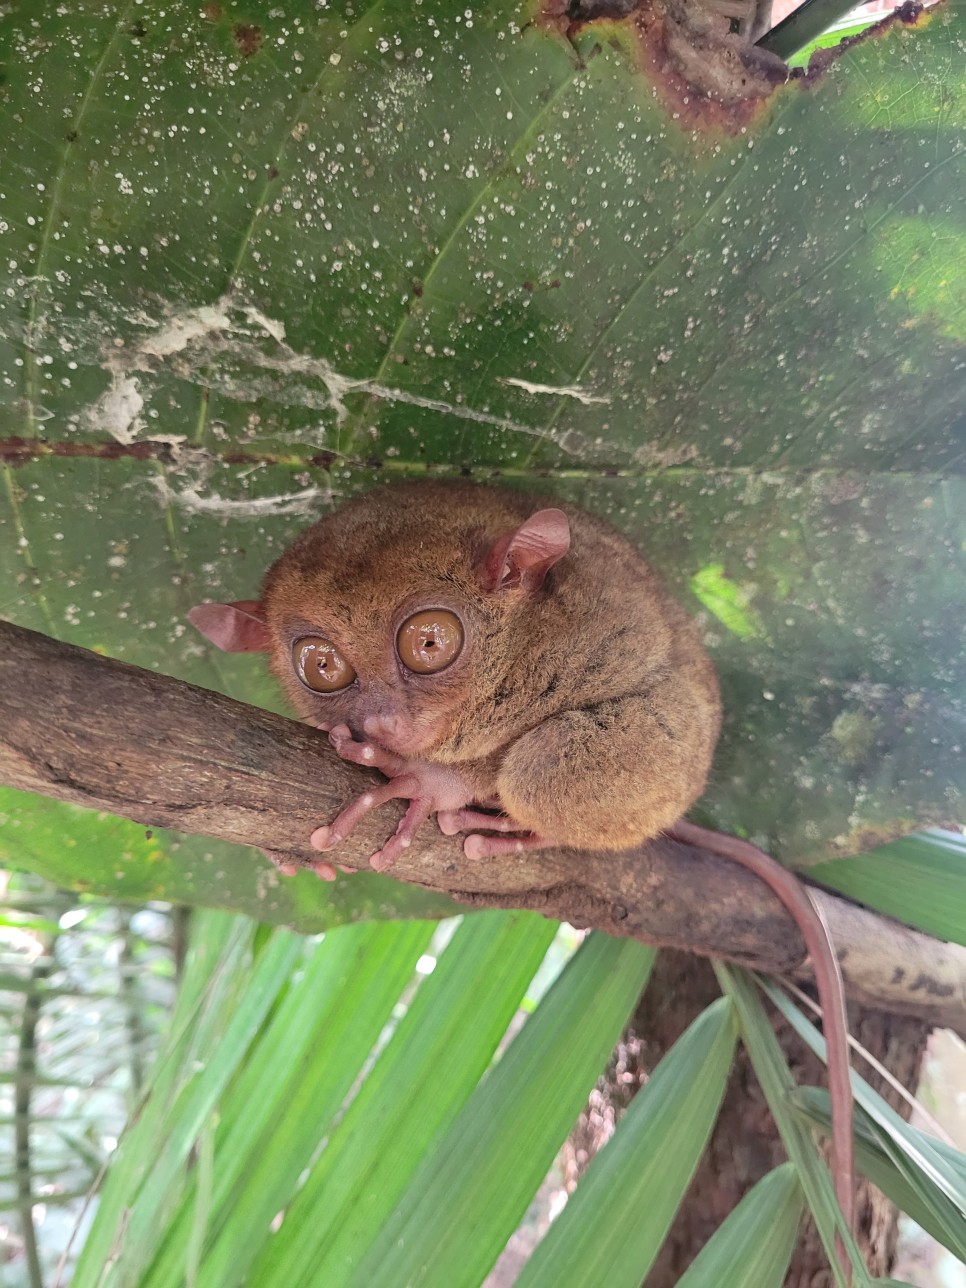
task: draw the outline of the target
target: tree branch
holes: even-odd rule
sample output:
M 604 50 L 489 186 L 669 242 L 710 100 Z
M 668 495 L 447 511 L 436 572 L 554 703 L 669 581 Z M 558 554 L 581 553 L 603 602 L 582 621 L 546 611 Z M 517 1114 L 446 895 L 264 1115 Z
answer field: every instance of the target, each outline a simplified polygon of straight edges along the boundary
M 372 782 L 372 773 L 341 762 L 316 729 L 0 621 L 0 782 L 142 822 L 267 849 L 304 865 L 318 857 L 306 842 L 311 831 Z M 477 862 L 463 856 L 460 838 L 445 837 L 429 825 L 392 872 L 397 878 L 448 894 L 468 907 L 521 907 L 609 933 L 733 960 L 772 974 L 809 974 L 799 930 L 774 895 L 750 874 L 713 853 L 661 839 L 620 855 L 555 850 Z M 848 994 L 866 1005 L 918 1016 L 935 1024 L 966 1031 L 966 950 L 928 937 L 825 891 L 816 891 L 841 958 Z M 336 855 L 347 866 L 362 870 L 402 814 L 395 803 L 369 815 Z

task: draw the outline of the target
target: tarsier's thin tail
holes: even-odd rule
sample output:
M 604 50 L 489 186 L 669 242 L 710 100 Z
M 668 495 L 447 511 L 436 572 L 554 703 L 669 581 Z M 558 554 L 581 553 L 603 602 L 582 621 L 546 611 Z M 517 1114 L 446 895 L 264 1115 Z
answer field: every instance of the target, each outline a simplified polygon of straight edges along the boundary
M 850 1234 L 854 1231 L 854 1181 L 852 1103 L 847 1022 L 843 981 L 837 955 L 824 917 L 805 886 L 794 873 L 758 847 L 734 836 L 714 831 L 681 820 L 664 833 L 671 839 L 712 852 L 736 862 L 755 874 L 769 886 L 791 914 L 800 930 L 813 965 L 823 1017 L 823 1027 L 827 1044 L 827 1062 L 832 1124 L 832 1169 L 836 1196 Z M 844 1247 L 838 1239 L 837 1252 L 847 1282 L 851 1282 L 851 1266 Z

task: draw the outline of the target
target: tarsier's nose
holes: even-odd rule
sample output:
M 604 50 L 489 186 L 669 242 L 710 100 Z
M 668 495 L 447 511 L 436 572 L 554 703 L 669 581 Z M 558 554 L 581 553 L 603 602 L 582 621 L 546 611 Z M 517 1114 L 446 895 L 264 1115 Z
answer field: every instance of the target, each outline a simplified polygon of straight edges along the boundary
M 405 736 L 404 722 L 397 714 L 371 714 L 366 716 L 363 721 L 363 731 L 366 737 L 374 741 L 391 745 L 399 743 Z

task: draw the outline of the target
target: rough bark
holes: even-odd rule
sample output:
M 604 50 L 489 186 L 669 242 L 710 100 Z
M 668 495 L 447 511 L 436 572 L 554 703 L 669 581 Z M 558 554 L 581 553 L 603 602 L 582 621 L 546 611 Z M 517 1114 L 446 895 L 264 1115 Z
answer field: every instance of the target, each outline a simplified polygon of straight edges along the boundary
M 372 783 L 372 772 L 345 764 L 316 730 L 217 694 L 0 622 L 0 782 L 121 815 L 148 825 L 169 827 L 262 848 L 304 865 L 318 857 L 306 845 L 311 829 Z M 615 935 L 730 959 L 775 974 L 809 975 L 805 950 L 797 928 L 780 902 L 757 879 L 718 855 L 662 839 L 618 855 L 555 850 L 476 862 L 464 857 L 460 841 L 427 827 L 392 875 L 447 894 L 466 906 L 526 908 Z M 824 891 L 815 890 L 841 957 L 847 990 L 853 998 L 966 1032 L 966 950 L 931 939 Z M 370 815 L 339 851 L 339 862 L 363 870 L 402 812 L 393 804 Z
M 711 1235 L 756 1181 L 786 1158 L 776 1128 L 743 1047 L 738 1047 L 724 1101 L 711 1140 L 658 1258 L 647 1277 L 647 1288 L 672 1288 Z M 688 954 L 662 952 L 632 1021 L 568 1142 L 565 1166 L 568 1189 L 572 1187 L 658 1061 L 701 1010 L 720 994 L 709 965 Z M 911 1091 L 915 1091 L 930 1026 L 917 1019 L 861 1007 L 850 1008 L 851 1033 Z M 895 1257 L 899 1211 L 876 1189 L 859 1176 L 857 1190 L 857 1239 L 867 1267 L 876 1276 L 888 1275 Z M 834 1278 L 813 1224 L 805 1224 L 784 1288 L 832 1288 Z M 799 1084 L 825 1085 L 824 1068 L 778 1016 L 774 1026 L 791 1069 Z M 904 1117 L 908 1117 L 907 1105 L 872 1069 L 862 1066 L 861 1074 Z

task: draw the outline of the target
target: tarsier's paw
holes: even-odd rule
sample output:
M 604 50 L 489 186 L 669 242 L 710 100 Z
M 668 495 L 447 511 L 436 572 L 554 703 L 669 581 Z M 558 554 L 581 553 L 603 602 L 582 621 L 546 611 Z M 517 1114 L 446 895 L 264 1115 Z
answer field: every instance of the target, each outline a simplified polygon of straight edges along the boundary
M 419 778 L 413 774 L 403 774 L 358 796 L 330 824 L 321 826 L 313 832 L 310 841 L 313 847 L 323 852 L 329 851 L 341 844 L 369 811 L 390 800 L 400 798 L 408 798 L 412 803 L 403 823 L 407 820 L 419 794 Z M 430 807 L 422 817 L 428 817 Z
M 504 835 L 481 835 L 474 831 L 464 841 L 464 854 L 473 859 L 521 853 L 553 844 L 552 839 L 534 834 L 506 815 L 465 808 L 473 793 L 458 771 L 418 760 L 406 760 L 370 741 L 356 740 L 348 726 L 338 725 L 329 730 L 329 739 L 340 757 L 349 762 L 378 769 L 389 779 L 354 799 L 332 822 L 316 829 L 310 837 L 311 846 L 325 854 L 339 847 L 368 812 L 393 799 L 408 799 L 409 805 L 392 836 L 370 858 L 370 865 L 379 872 L 390 869 L 412 844 L 420 827 L 435 811 L 441 832 L 449 836 L 475 828 Z M 333 865 L 320 862 L 315 870 L 325 879 L 335 879 Z
M 378 871 L 385 871 L 395 863 L 411 845 L 420 827 L 434 811 L 454 812 L 469 800 L 469 790 L 458 771 L 418 760 L 407 760 L 382 748 L 377 743 L 355 740 L 347 726 L 341 725 L 329 730 L 330 740 L 341 758 L 354 763 L 379 769 L 390 781 L 375 786 L 355 799 L 330 823 L 317 828 L 311 835 L 310 842 L 315 849 L 327 853 L 337 848 L 349 835 L 369 811 L 393 799 L 406 799 L 410 804 L 393 834 L 370 858 L 370 865 Z

